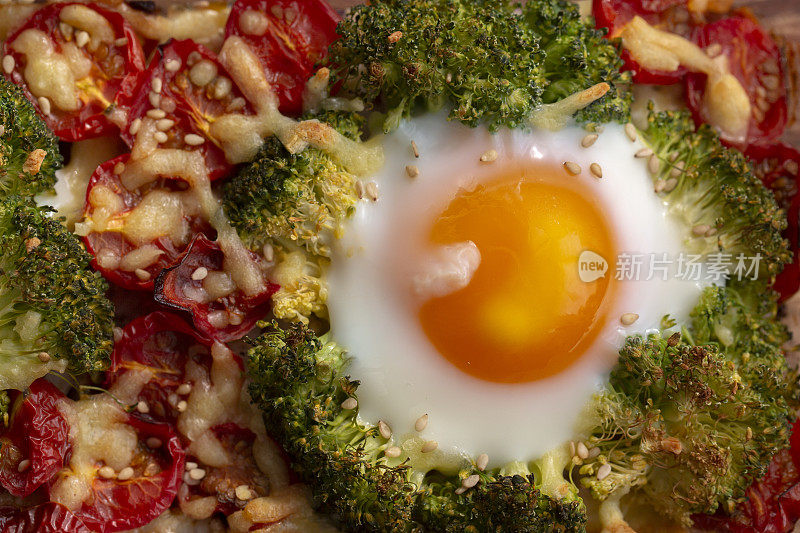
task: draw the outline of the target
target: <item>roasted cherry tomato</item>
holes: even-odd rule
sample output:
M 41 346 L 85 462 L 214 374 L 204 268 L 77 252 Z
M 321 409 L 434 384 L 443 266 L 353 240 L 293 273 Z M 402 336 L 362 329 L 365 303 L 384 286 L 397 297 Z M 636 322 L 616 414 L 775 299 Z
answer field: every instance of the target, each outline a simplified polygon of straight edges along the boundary
M 742 84 L 750 99 L 752 111 L 747 137 L 744 141 L 727 139 L 741 149 L 753 143 L 773 141 L 781 136 L 786 126 L 788 114 L 784 73 L 779 48 L 771 37 L 755 22 L 748 18 L 736 16 L 727 18 L 698 29 L 694 38 L 698 45 L 705 48 L 715 44 L 720 46 L 721 53 L 727 56 L 730 71 Z M 689 73 L 686 77 L 686 92 L 687 102 L 698 122 L 708 122 L 704 106 L 704 97 L 707 75 L 698 73 Z
M 65 397 L 55 386 L 42 378 L 30 384 L 29 390 L 17 394 L 12 412 L 10 426 L 0 435 L 0 485 L 13 495 L 20 497 L 28 496 L 51 479 L 64 465 L 65 459 L 71 448 L 69 440 L 69 425 L 59 408 L 59 404 Z
M 779 204 L 787 213 L 788 226 L 783 236 L 789 241 L 790 249 L 793 254 L 793 262 L 785 266 L 783 271 L 778 275 L 774 287 L 781 295 L 782 300 L 786 300 L 795 294 L 800 288 L 800 194 L 798 194 L 798 177 L 800 173 L 800 151 L 786 144 L 780 143 L 750 145 L 745 153 L 753 162 L 755 172 L 774 193 Z
M 124 111 L 118 108 L 120 101 L 132 93 L 139 75 L 145 66 L 143 52 L 134 32 L 121 15 L 104 9 L 94 4 L 56 3 L 39 10 L 21 27 L 8 38 L 3 46 L 3 57 L 11 56 L 15 67 L 6 74 L 14 83 L 22 87 L 26 95 L 42 114 L 49 127 L 63 140 L 71 142 L 117 132 L 118 126 L 124 123 Z
M 186 388 L 190 386 L 186 379 L 184 370 L 187 362 L 191 360 L 202 366 L 209 366 L 211 358 L 209 354 L 212 342 L 199 334 L 183 318 L 171 313 L 160 311 L 135 319 L 123 328 L 121 337 L 115 344 L 111 367 L 107 375 L 106 386 L 110 389 L 128 371 L 148 371 L 151 375 L 149 381 L 143 386 L 138 396 L 139 400 L 145 402 L 150 416 L 161 421 L 175 422 L 179 415 L 178 404 L 189 393 L 179 390 L 182 385 Z
M 199 232 L 211 232 L 210 226 L 195 214 L 183 214 L 179 193 L 188 189 L 188 183 L 179 179 L 159 179 L 133 192 L 124 186 L 119 172 L 129 160 L 130 154 L 124 154 L 99 166 L 90 179 L 87 191 L 84 213 L 85 221 L 92 224 L 90 231 L 85 238 L 86 246 L 93 257 L 92 266 L 99 271 L 110 281 L 127 289 L 149 291 L 153 289 L 155 279 L 161 271 L 176 260 L 185 249 L 193 235 Z M 152 230 L 156 232 L 171 224 L 173 235 L 144 236 Z M 125 261 L 133 259 L 150 249 L 150 260 L 141 262 Z
M 313 73 L 315 65 L 326 55 L 329 45 L 337 39 L 336 28 L 340 16 L 323 0 L 237 0 L 233 6 L 227 23 L 225 37 L 237 36 L 244 40 L 259 57 L 269 81 L 278 96 L 280 109 L 284 114 L 299 115 L 303 109 L 303 94 L 306 83 Z
M 250 331 L 260 319 L 264 318 L 271 308 L 270 299 L 279 286 L 265 281 L 264 290 L 257 295 L 247 296 L 233 284 L 223 268 L 224 256 L 218 244 L 199 233 L 190 246 L 174 266 L 163 270 L 155 284 L 155 298 L 161 304 L 188 312 L 197 330 L 211 338 L 224 342 L 240 338 Z M 253 261 L 261 261 L 257 255 L 252 254 Z
M 159 49 L 149 68 L 140 78 L 135 94 L 124 104 L 129 108 L 128 123 L 122 133 L 123 139 L 132 147 L 140 130 L 142 121 L 148 118 L 155 120 L 158 130 L 166 136 L 165 141 L 159 143 L 161 148 L 176 148 L 193 151 L 198 150 L 202 152 L 212 180 L 229 175 L 233 167 L 227 163 L 224 153 L 209 134 L 210 127 L 218 116 L 230 113 L 253 114 L 252 109 L 213 52 L 190 40 L 172 42 Z
M 89 533 L 93 532 L 86 525 L 63 505 L 52 502 L 47 502 L 28 509 L 19 509 L 8 507 L 0 507 L 0 529 L 5 533 Z
M 136 431 L 139 441 L 139 447 L 130 466 L 134 474 L 126 480 L 108 479 L 95 475 L 91 481 L 92 497 L 73 513 L 95 532 L 107 533 L 137 528 L 150 522 L 170 507 L 176 496 L 185 466 L 185 454 L 180 441 L 171 425 L 163 423 L 153 423 L 137 416 L 130 415 L 127 423 Z M 149 444 L 156 441 L 158 445 L 152 448 Z
M 250 497 L 258 497 L 267 495 L 269 491 L 268 479 L 256 465 L 253 455 L 253 447 L 256 437 L 255 433 L 234 423 L 225 423 L 212 428 L 217 440 L 231 459 L 230 464 L 224 467 L 215 467 L 204 465 L 191 456 L 187 456 L 187 462 L 197 462 L 205 472 L 205 476 L 200 480 L 195 480 L 188 476 L 184 476 L 184 482 L 179 491 L 178 498 L 181 505 L 196 499 L 211 496 L 217 497 L 217 504 L 214 512 L 221 512 L 226 516 L 243 508 L 251 498 L 237 497 L 236 488 L 245 486 Z

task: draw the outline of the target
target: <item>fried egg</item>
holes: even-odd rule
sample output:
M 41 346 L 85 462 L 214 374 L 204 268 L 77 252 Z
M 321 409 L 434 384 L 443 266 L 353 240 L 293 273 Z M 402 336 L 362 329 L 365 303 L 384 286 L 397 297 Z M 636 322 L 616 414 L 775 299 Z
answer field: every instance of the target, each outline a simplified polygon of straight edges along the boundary
M 638 280 L 618 280 L 616 266 L 622 254 L 676 258 L 682 251 L 684 235 L 654 191 L 645 160 L 634 156 L 644 145 L 631 141 L 621 125 L 608 124 L 591 147 L 581 147 L 587 131 L 571 125 L 558 132 L 507 130 L 494 133 L 448 121 L 439 113 L 411 119 L 383 139 L 387 162 L 375 178 L 377 201 L 365 200 L 334 247 L 328 297 L 332 336 L 350 352 L 352 378 L 362 381 L 358 390 L 359 416 L 370 425 L 382 421 L 392 427 L 396 444 L 415 435 L 413 442 L 436 441 L 440 450 L 475 457 L 486 452 L 495 467 L 517 460 L 532 460 L 574 436 L 583 408 L 606 379 L 626 336 L 659 328 L 665 314 L 685 321 L 707 281 L 675 279 L 674 263 L 655 276 L 643 269 Z M 420 435 L 415 430 L 415 422 L 424 414 L 429 422 Z M 363 189 L 375 191 L 375 185 L 365 184 Z

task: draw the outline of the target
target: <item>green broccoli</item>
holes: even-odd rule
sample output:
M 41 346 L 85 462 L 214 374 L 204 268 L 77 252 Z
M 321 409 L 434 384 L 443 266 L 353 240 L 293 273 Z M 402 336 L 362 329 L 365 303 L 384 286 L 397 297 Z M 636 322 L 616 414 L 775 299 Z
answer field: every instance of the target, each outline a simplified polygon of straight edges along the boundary
M 248 364 L 251 398 L 263 410 L 267 426 L 291 458 L 294 469 L 312 488 L 316 507 L 331 514 L 343 527 L 353 531 L 409 532 L 414 531 L 452 532 L 513 531 L 517 532 L 584 531 L 585 509 L 574 485 L 563 476 L 572 461 L 566 450 L 556 450 L 531 465 L 516 464 L 507 471 L 482 471 L 470 460 L 436 466 L 420 461 L 417 440 L 403 441 L 401 456 L 389 458 L 385 452 L 393 445 L 380 435 L 378 428 L 363 425 L 357 421 L 358 409 L 354 406 L 358 383 L 346 376 L 347 359 L 342 349 L 333 342 L 317 337 L 303 325 L 295 324 L 283 330 L 274 324 L 262 324 L 268 331 L 253 342 Z
M 762 283 L 752 283 L 745 287 L 728 289 L 717 287 L 707 289 L 693 314 L 692 332 L 628 337 L 605 392 L 597 396 L 594 409 L 598 422 L 586 444 L 592 451 L 579 472 L 585 476 L 581 481 L 601 500 L 628 489 L 661 513 L 690 526 L 692 513 L 713 513 L 719 506 L 730 512 L 752 481 L 762 476 L 774 452 L 787 446 L 800 396 L 796 373 L 787 367 L 780 345 L 786 337 L 775 315 L 775 298 Z M 741 294 L 763 297 L 768 303 L 750 303 Z
M 106 297 L 108 286 L 104 279 L 89 267 L 90 258 L 80 241 L 57 220 L 52 218 L 48 209 L 36 206 L 31 198 L 10 196 L 0 201 L 0 310 L 0 389 L 22 389 L 51 369 L 87 372 L 103 369 L 113 346 L 113 305 Z
M 450 117 L 472 126 L 485 122 L 493 131 L 502 126 L 513 128 L 527 125 L 532 114 L 543 104 L 549 104 L 602 82 L 612 85 L 611 93 L 577 115 L 580 121 L 627 120 L 630 99 L 617 85 L 629 82 L 628 75 L 618 70 L 622 64 L 614 44 L 602 38 L 603 34 L 581 19 L 578 8 L 567 0 L 543 0 L 522 5 L 504 0 L 377 0 L 366 6 L 356 6 L 340 23 L 337 30 L 342 37 L 332 44 L 328 60 L 333 82 L 341 85 L 340 95 L 360 97 L 376 110 L 386 114 L 382 129 L 388 132 L 417 110 L 430 111 L 450 105 Z
M 62 160 L 57 139 L 37 114 L 33 107 L 19 88 L 0 76 L 0 196 L 15 194 L 31 196 L 51 190 L 56 182 L 55 171 L 61 166 Z
M 255 158 L 225 185 L 223 204 L 227 215 L 245 244 L 252 249 L 263 253 L 275 262 L 273 276 L 282 288 L 273 297 L 275 315 L 279 318 L 305 321 L 312 313 L 324 317 L 327 290 L 324 278 L 333 239 L 341 236 L 345 219 L 353 214 L 358 201 L 357 178 L 346 171 L 320 150 L 309 148 L 295 155 L 290 154 L 274 136 L 266 141 Z M 329 124 L 351 139 L 358 139 L 364 120 L 354 113 L 326 112 L 315 117 Z
M 714 253 L 727 254 L 734 265 L 739 254 L 749 258 L 760 256 L 759 274 L 765 277 L 774 276 L 791 258 L 787 242 L 780 235 L 786 224 L 785 213 L 779 209 L 774 197 L 753 172 L 751 164 L 740 152 L 722 146 L 717 133 L 710 126 L 702 125 L 697 130 L 689 112 L 650 113 L 647 127 L 640 135 L 653 152 L 659 170 L 653 175 L 656 190 L 666 203 L 670 212 L 685 225 L 687 250 L 702 255 Z

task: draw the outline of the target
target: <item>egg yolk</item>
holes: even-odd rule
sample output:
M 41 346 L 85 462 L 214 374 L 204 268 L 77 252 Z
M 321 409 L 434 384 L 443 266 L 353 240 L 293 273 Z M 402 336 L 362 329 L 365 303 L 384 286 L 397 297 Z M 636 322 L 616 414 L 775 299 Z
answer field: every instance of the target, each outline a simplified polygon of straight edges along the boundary
M 461 190 L 435 221 L 429 235 L 431 247 L 469 241 L 476 244 L 481 256 L 480 264 L 466 287 L 453 293 L 424 301 L 419 310 L 419 319 L 426 335 L 442 356 L 464 372 L 485 381 L 505 383 L 522 383 L 550 377 L 563 371 L 578 360 L 593 343 L 605 322 L 614 283 L 609 273 L 592 281 L 582 281 L 579 272 L 579 258 L 585 250 L 594 252 L 613 265 L 614 249 L 611 232 L 596 203 L 576 185 L 579 179 L 566 175 L 563 169 L 543 166 L 528 166 L 504 174 L 469 191 Z

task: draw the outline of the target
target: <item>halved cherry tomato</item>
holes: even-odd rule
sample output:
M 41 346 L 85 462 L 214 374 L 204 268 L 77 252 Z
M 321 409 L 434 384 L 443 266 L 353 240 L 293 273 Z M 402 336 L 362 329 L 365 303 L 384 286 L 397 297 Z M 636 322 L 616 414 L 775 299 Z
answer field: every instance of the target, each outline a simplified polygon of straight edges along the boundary
M 153 289 L 155 279 L 161 271 L 175 261 L 185 249 L 193 235 L 202 232 L 213 232 L 208 224 L 198 216 L 184 215 L 185 234 L 180 237 L 186 242 L 175 241 L 169 236 L 160 236 L 147 243 L 135 243 L 126 234 L 126 225 L 137 208 L 148 195 L 185 190 L 189 187 L 184 180 L 176 179 L 159 179 L 136 191 L 130 191 L 123 185 L 120 176 L 116 171 L 128 162 L 130 154 L 123 154 L 99 166 L 90 179 L 87 191 L 84 218 L 98 225 L 101 219 L 108 220 L 98 230 L 97 226 L 84 239 L 88 250 L 93 255 L 92 266 L 110 281 L 126 289 L 148 291 Z M 162 252 L 149 266 L 127 271 L 123 259 L 126 255 L 144 246 L 154 246 Z M 104 213 L 103 202 L 118 202 L 121 209 L 108 217 Z
M 28 391 L 18 393 L 12 411 L 10 426 L 0 435 L 0 485 L 13 495 L 20 497 L 28 496 L 51 479 L 64 465 L 65 459 L 71 448 L 69 440 L 69 424 L 59 408 L 59 404 L 65 397 L 55 386 L 42 378 L 31 383 Z
M 779 204 L 787 212 L 788 226 L 784 233 L 784 237 L 789 240 L 790 249 L 793 254 L 793 262 L 785 266 L 783 270 L 777 277 L 774 287 L 781 295 L 781 300 L 786 300 L 795 294 L 800 288 L 800 194 L 798 194 L 798 179 L 800 175 L 800 151 L 784 143 L 762 143 L 749 146 L 745 153 L 753 161 L 756 174 L 761 178 L 765 185 L 773 191 Z
M 131 130 L 138 133 L 136 125 L 155 110 L 163 111 L 165 117 L 159 120 L 167 140 L 159 144 L 164 148 L 178 148 L 192 151 L 199 150 L 203 155 L 212 180 L 229 175 L 233 168 L 226 160 L 224 153 L 209 134 L 210 126 L 218 116 L 230 113 L 252 114 L 253 110 L 218 60 L 213 52 L 190 40 L 173 41 L 158 49 L 149 69 L 140 76 L 137 90 L 125 104 L 129 109 L 127 126 L 123 129 L 122 138 L 132 147 L 136 136 Z M 196 136 L 187 142 L 187 135 Z
M 264 291 L 254 296 L 247 296 L 230 283 L 225 283 L 225 275 L 223 267 L 224 256 L 218 244 L 208 239 L 202 234 L 198 234 L 190 246 L 174 266 L 164 270 L 158 278 L 155 287 L 155 299 L 162 304 L 189 313 L 197 330 L 211 338 L 226 342 L 240 338 L 252 329 L 256 323 L 267 315 L 271 307 L 270 297 L 280 288 L 271 282 L 265 282 Z M 204 269 L 205 274 L 201 279 L 194 275 L 200 269 Z M 252 254 L 253 261 L 261 261 L 257 255 Z M 225 290 L 225 285 L 230 286 L 230 293 Z
M 210 347 L 212 342 L 197 332 L 182 318 L 172 313 L 159 311 L 135 319 L 123 328 L 121 337 L 115 344 L 111 366 L 106 378 L 106 385 L 109 389 L 128 371 L 146 371 L 151 373 L 151 378 L 141 389 L 137 398 L 147 404 L 150 416 L 159 421 L 175 422 L 180 414 L 177 407 L 179 400 L 178 388 L 186 382 L 185 371 L 186 364 L 190 359 L 203 366 L 210 366 Z
M 774 141 L 782 134 L 786 126 L 788 115 L 783 67 L 779 48 L 771 37 L 755 22 L 749 18 L 734 16 L 700 27 L 695 34 L 695 42 L 703 48 L 716 43 L 721 47 L 721 52 L 727 56 L 730 71 L 740 82 L 750 98 L 752 113 L 747 138 L 742 142 L 726 139 L 742 149 L 753 143 Z M 686 77 L 686 92 L 687 102 L 697 122 L 708 122 L 704 106 L 704 97 L 707 75 L 698 73 L 689 73 Z
M 185 453 L 179 438 L 170 424 L 154 423 L 132 414 L 127 423 L 138 433 L 139 448 L 131 464 L 134 472 L 132 477 L 126 480 L 107 479 L 97 476 L 91 481 L 92 497 L 73 513 L 91 529 L 101 533 L 107 533 L 137 528 L 150 522 L 170 507 L 177 493 L 185 466 Z M 150 439 L 156 439 L 160 442 L 158 448 L 151 448 L 145 443 Z
M 233 35 L 242 38 L 259 57 L 268 79 L 279 98 L 280 109 L 284 114 L 297 115 L 302 113 L 305 84 L 314 72 L 315 65 L 324 58 L 331 43 L 338 38 L 336 27 L 341 17 L 323 0 L 237 0 L 232 7 L 225 33 L 226 38 Z
M 256 436 L 253 432 L 234 423 L 224 423 L 211 428 L 217 439 L 231 459 L 231 464 L 224 467 L 201 466 L 206 473 L 202 480 L 194 480 L 186 475 L 178 494 L 179 502 L 185 503 L 195 499 L 214 495 L 218 502 L 215 511 L 228 515 L 242 508 L 248 503 L 236 497 L 236 487 L 246 486 L 253 497 L 265 496 L 269 491 L 268 478 L 260 470 L 254 460 L 252 451 Z M 201 463 L 196 459 L 190 456 L 186 460 Z
M 109 117 L 114 115 L 119 102 L 133 91 L 138 76 L 145 66 L 143 51 L 134 32 L 121 15 L 91 4 L 55 3 L 39 10 L 21 27 L 10 36 L 3 45 L 3 56 L 10 55 L 14 60 L 15 68 L 7 75 L 10 80 L 22 87 L 26 95 L 43 116 L 48 125 L 62 140 L 71 142 L 118 132 L 118 128 Z M 98 32 L 87 32 L 62 20 L 62 12 L 66 9 L 74 10 L 74 6 L 79 6 L 105 21 L 113 32 L 113 38 L 101 40 Z M 31 58 L 23 52 L 22 41 L 32 40 L 29 50 Z M 43 108 L 37 96 L 48 97 L 49 112 Z M 88 30 L 96 27 L 96 23 L 88 20 L 83 25 Z M 72 90 L 76 91 L 77 101 L 67 97 Z M 63 88 L 59 83 L 71 83 Z M 66 17 L 68 21 L 75 22 L 74 18 Z
M 0 507 L 0 529 L 5 533 L 89 533 L 93 532 L 86 525 L 63 505 L 52 502 L 46 502 L 34 507 L 26 509 L 19 509 L 8 507 Z

